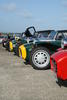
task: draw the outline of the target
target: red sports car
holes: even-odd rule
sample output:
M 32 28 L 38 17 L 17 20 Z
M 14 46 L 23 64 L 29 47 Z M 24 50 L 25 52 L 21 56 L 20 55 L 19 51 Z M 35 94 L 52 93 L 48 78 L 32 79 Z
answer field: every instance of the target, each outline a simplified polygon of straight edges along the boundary
M 57 51 L 59 52 L 57 52 L 50 57 L 51 70 L 53 70 L 55 74 L 57 81 L 59 80 L 57 79 L 66 80 L 67 80 L 67 38 L 64 38 L 64 40 L 62 40 L 61 45 L 61 49 L 60 47 Z
M 63 50 L 61 50 L 52 55 L 50 59 L 51 68 L 52 72 L 53 70 L 55 74 L 57 79 L 66 80 L 67 80 L 67 49 Z

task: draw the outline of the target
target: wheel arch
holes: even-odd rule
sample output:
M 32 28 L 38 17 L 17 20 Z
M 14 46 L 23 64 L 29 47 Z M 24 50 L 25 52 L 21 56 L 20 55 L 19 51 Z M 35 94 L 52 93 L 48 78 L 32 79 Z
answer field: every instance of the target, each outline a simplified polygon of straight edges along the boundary
M 49 51 L 51 55 L 51 49 L 52 51 L 51 44 L 47 43 L 42 43 L 44 44 L 36 44 L 34 45 L 32 50 L 35 48 L 42 47 L 47 48 Z

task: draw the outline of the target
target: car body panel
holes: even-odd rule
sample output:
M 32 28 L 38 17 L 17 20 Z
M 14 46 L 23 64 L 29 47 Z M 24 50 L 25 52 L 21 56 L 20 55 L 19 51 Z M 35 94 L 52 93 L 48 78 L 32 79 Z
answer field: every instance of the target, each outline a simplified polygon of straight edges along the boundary
M 19 56 L 22 57 L 24 58 L 22 59 L 25 59 L 27 55 L 26 52 L 26 47 L 25 49 L 24 45 L 20 45 L 22 46 L 18 47 L 22 49 L 19 49 Z M 23 56 L 21 56 L 21 55 L 22 55 Z

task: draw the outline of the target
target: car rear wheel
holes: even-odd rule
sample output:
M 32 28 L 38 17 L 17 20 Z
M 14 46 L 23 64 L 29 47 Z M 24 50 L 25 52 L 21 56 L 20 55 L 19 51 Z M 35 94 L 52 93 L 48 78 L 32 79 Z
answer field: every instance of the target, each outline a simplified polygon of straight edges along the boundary
M 47 69 L 49 67 L 50 59 L 50 54 L 48 49 L 43 47 L 37 47 L 39 48 L 34 48 L 31 53 L 30 60 L 30 62 L 33 67 L 33 68 L 38 69 Z
M 18 56 L 19 58 L 19 45 L 17 44 L 14 48 L 14 54 Z

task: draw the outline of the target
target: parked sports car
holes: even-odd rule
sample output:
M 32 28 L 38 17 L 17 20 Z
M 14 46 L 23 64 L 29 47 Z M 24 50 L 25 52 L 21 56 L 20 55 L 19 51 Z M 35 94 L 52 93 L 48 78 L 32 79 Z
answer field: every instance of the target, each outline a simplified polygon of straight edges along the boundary
M 49 67 L 50 63 L 50 55 L 55 52 L 57 48 L 61 47 L 61 41 L 64 37 L 64 34 L 61 32 L 51 31 L 51 33 L 47 36 L 49 37 L 41 37 L 34 39 L 34 41 L 33 42 L 29 42 L 25 44 L 20 46 L 19 49 L 19 53 L 21 57 L 25 60 L 30 62 L 30 64 L 34 67 L 32 68 L 39 69 L 47 69 Z
M 5 48 L 9 51 L 13 51 L 13 43 L 17 43 L 15 42 L 19 40 L 18 39 L 21 37 L 21 33 L 15 33 L 17 34 L 8 35 L 10 34 L 7 35 L 8 37 L 6 41 L 4 41 L 5 45 Z
M 22 37 L 16 42 L 12 41 L 13 45 L 13 49 L 15 54 L 19 56 L 19 52 L 18 49 L 21 44 L 27 43 L 27 39 L 30 39 L 35 37 L 35 33 L 36 31 L 34 27 L 32 25 L 30 28 L 29 26 L 23 34 L 22 32 Z
M 6 36 L 2 35 L 0 37 L 0 43 L 2 43 L 6 38 Z
M 24 33 L 23 35 L 25 35 L 20 39 L 22 40 L 20 40 L 15 44 L 16 43 L 13 44 L 14 52 L 15 54 L 19 56 L 19 50 L 18 49 L 20 45 L 30 42 L 32 42 L 36 39 L 34 38 L 43 37 L 47 37 L 48 35 L 51 31 L 52 30 L 41 31 L 37 31 L 37 33 L 35 29 L 32 25 L 32 27 L 28 27 Z
M 67 49 L 63 50 L 57 52 L 51 56 L 50 60 L 51 66 L 51 70 L 55 72 L 54 73 L 56 77 L 57 81 L 59 81 L 59 79 L 63 80 L 67 80 Z
M 13 46 L 11 41 L 15 39 L 14 37 L 10 36 L 8 36 L 8 39 L 7 39 L 5 47 L 6 47 L 6 50 L 11 51 L 13 50 Z

